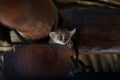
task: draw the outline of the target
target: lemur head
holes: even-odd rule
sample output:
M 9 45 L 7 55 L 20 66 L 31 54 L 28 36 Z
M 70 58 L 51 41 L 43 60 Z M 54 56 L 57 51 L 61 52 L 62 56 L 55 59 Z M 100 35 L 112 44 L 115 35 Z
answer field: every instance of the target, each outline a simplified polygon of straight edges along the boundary
M 70 31 L 66 29 L 56 29 L 56 30 L 49 33 L 49 35 L 53 42 L 58 44 L 65 45 L 66 45 L 71 48 L 73 44 L 71 40 L 72 36 L 76 33 L 76 28 L 74 28 L 74 29 Z

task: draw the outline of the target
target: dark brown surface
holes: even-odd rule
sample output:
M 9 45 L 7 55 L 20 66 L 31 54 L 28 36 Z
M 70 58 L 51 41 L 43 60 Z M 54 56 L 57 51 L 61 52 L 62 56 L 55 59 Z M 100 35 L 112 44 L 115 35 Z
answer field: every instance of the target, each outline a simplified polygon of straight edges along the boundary
M 9 29 L 4 26 L 0 24 L 0 42 L 0 46 L 3 46 L 1 43 L 7 41 L 5 42 L 10 44 L 11 43 L 9 31 L 11 30 Z
M 76 33 L 75 37 L 80 46 L 120 46 L 120 10 L 118 9 L 88 9 L 84 10 L 74 9 L 67 9 L 65 10 L 64 10 L 63 14 L 64 22 L 63 26 L 69 29 L 75 28 L 76 26 L 77 30 L 77 35 Z
M 11 78 L 17 80 L 19 78 L 35 78 L 33 79 L 40 78 L 54 78 L 59 77 L 57 78 L 65 77 L 68 73 L 70 71 L 75 68 L 70 58 L 73 54 L 73 51 L 67 47 L 66 46 L 54 45 L 27 45 L 21 46 L 23 45 L 19 45 L 15 47 L 15 50 L 7 53 L 5 53 L 5 68 L 6 76 L 7 78 Z
M 4 24 L 5 25 L 10 28 L 14 28 L 21 32 L 25 38 L 30 39 L 40 39 L 46 37 L 53 27 L 57 20 L 56 21 L 57 17 L 57 11 L 55 6 L 53 2 L 51 1 L 53 0 L 0 0 L 0 23 Z

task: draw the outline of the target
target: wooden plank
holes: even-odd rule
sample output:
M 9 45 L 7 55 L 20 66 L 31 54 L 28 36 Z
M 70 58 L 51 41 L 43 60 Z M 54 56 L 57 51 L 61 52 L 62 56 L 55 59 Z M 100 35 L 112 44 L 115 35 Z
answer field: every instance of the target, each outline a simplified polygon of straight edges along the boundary
M 63 25 L 64 27 L 70 29 L 77 28 L 77 34 L 75 36 L 76 40 L 80 47 L 81 46 L 120 46 L 120 10 L 118 9 L 88 9 L 84 10 L 83 8 L 83 10 L 79 9 L 65 9 L 63 13 L 63 21 L 64 19 Z
M 58 79 L 62 77 L 64 78 L 73 68 L 74 70 L 74 66 L 72 62 L 71 57 L 73 55 L 73 51 L 67 47 L 66 46 L 54 45 L 16 45 L 13 51 L 8 52 L 4 53 L 4 57 L 6 78 L 13 80 L 13 79 L 17 80 L 22 78 L 25 79 L 27 79 L 26 78 L 31 80 L 38 78 L 46 78 L 44 79 L 58 78 Z

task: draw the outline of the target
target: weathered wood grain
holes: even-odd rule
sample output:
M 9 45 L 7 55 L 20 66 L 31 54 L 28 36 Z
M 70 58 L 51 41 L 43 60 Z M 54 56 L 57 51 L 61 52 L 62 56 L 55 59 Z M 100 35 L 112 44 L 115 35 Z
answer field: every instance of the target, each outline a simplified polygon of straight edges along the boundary
M 14 80 L 12 79 L 18 80 L 20 78 L 26 79 L 24 78 L 33 79 L 31 80 L 38 78 L 50 79 L 53 78 L 65 78 L 69 72 L 70 71 L 75 68 L 72 62 L 71 57 L 73 55 L 73 51 L 67 47 L 66 46 L 54 45 L 18 45 L 12 50 L 14 51 L 4 53 L 5 70 L 6 76 L 8 78 Z
M 120 8 L 119 4 L 120 6 L 120 1 L 118 0 L 53 0 L 56 4 L 58 8 L 62 9 L 69 8 L 73 8 L 74 7 L 83 9 L 87 9 L 90 8 L 88 9 L 93 8 L 105 8 L 103 9 L 108 8 Z
M 77 43 L 78 43 L 80 56 L 79 57 L 84 63 L 92 66 L 96 72 L 120 72 L 120 39 L 119 41 L 120 37 L 120 10 L 118 9 L 83 9 L 84 10 L 78 9 L 67 9 L 63 11 L 63 21 L 64 19 L 63 27 L 70 29 L 77 28 L 77 33 L 74 38 L 75 38 Z
M 85 10 L 75 9 L 66 9 L 65 11 L 64 9 L 63 16 L 64 21 L 63 26 L 66 28 L 71 29 L 76 27 L 77 29 L 77 34 L 75 36 L 77 43 L 81 46 L 120 46 L 120 10 L 118 9 L 89 9 Z

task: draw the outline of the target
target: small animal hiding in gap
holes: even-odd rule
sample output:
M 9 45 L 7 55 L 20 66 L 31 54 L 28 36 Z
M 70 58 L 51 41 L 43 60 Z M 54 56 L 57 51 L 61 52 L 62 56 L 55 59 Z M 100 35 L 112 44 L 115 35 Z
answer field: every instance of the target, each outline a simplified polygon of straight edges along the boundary
M 50 44 L 54 44 L 54 43 L 62 45 L 66 45 L 70 48 L 72 48 L 73 44 L 72 39 L 71 41 L 72 36 L 76 33 L 76 28 L 74 28 L 74 29 L 70 31 L 70 30 L 64 28 L 62 29 L 58 28 L 60 29 L 55 29 L 55 30 L 49 33 L 50 38 L 49 42 Z
M 52 44 L 56 44 L 54 43 L 62 45 L 66 45 L 70 48 L 73 48 L 71 49 L 75 51 L 75 54 L 72 56 L 71 57 L 72 60 L 77 70 L 76 69 L 77 73 L 81 72 L 85 72 L 83 71 L 87 72 L 88 71 L 89 72 L 94 71 L 92 67 L 90 66 L 91 67 L 86 67 L 89 65 L 85 65 L 79 58 L 79 54 L 77 46 L 75 42 L 73 41 L 72 40 L 73 35 L 76 33 L 76 28 L 72 29 L 74 30 L 70 30 L 63 28 L 58 28 L 53 31 L 49 33 L 50 38 L 49 43 Z

